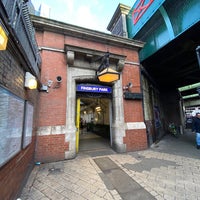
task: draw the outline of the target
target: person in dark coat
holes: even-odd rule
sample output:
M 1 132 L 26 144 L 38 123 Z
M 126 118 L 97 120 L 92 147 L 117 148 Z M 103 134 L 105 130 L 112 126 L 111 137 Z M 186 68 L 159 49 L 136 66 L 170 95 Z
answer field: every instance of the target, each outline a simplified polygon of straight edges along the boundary
M 199 112 L 195 114 L 197 115 L 193 118 L 192 128 L 192 132 L 196 132 L 196 141 L 197 149 L 199 149 L 200 147 L 200 113 Z

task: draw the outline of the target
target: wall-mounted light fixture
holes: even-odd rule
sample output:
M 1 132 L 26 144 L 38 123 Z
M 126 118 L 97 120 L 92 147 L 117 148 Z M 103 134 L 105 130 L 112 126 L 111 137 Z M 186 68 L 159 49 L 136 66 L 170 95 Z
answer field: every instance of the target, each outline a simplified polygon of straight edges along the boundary
M 108 52 L 102 57 L 101 64 L 98 69 L 96 75 L 97 75 L 97 79 L 101 82 L 112 82 L 116 81 L 120 79 L 120 75 L 119 72 L 118 72 L 114 70 L 109 67 L 109 57 L 110 53 Z
M 7 44 L 8 38 L 6 30 L 4 29 L 2 23 L 1 25 L 1 20 L 0 23 L 0 50 L 5 50 L 7 46 Z
M 27 88 L 32 89 L 36 89 L 37 87 L 37 82 L 36 77 L 31 74 L 32 73 L 26 72 L 25 77 L 25 82 L 24 86 Z
M 105 69 L 99 73 L 97 75 L 98 80 L 101 82 L 112 82 L 116 81 L 120 79 L 120 76 L 118 72 L 110 68 L 107 68 Z
M 124 85 L 123 90 L 131 90 L 129 89 L 133 86 L 131 82 L 130 82 L 125 86 Z

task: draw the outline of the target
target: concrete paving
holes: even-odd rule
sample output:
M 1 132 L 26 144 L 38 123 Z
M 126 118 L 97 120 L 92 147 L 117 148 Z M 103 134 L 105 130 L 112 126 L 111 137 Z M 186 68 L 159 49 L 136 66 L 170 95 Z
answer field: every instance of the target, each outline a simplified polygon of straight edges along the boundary
M 27 183 L 22 192 L 20 199 L 25 200 L 87 200 L 133 200 L 137 199 L 146 200 L 154 199 L 163 200 L 200 200 L 200 150 L 196 149 L 195 140 L 195 134 L 188 132 L 178 138 L 175 138 L 169 135 L 165 136 L 161 141 L 153 145 L 148 149 L 143 151 L 131 152 L 122 154 L 118 154 L 107 147 L 100 149 L 87 150 L 80 152 L 75 159 L 58 162 L 36 165 L 29 178 Z

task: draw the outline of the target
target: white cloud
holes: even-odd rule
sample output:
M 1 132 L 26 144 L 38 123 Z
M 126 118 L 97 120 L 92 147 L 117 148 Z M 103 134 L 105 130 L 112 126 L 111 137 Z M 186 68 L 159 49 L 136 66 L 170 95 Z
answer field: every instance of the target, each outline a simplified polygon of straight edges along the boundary
M 35 6 L 41 3 L 45 3 L 50 6 L 51 10 L 50 17 L 53 19 L 64 22 L 92 29 L 101 31 L 106 32 L 106 28 L 114 12 L 117 7 L 118 3 L 118 1 L 114 0 L 55 0 L 32 0 Z M 135 1 L 133 0 L 120 0 L 123 1 Z
M 74 11 L 74 4 L 75 0 L 59 0 L 62 2 L 59 2 L 58 0 L 55 2 L 61 3 L 59 4 L 66 8 L 66 12 L 70 14 L 68 15 L 72 15 Z
M 91 13 L 90 7 L 86 6 L 81 6 L 77 9 L 76 14 L 75 24 L 76 24 L 80 26 L 87 27 L 87 28 L 91 28 L 91 29 L 95 27 L 96 25 L 97 20 L 96 16 Z
M 88 28 L 90 29 L 97 30 L 105 32 L 106 30 L 105 23 L 107 23 L 107 21 L 105 21 L 105 17 L 103 14 L 100 18 L 99 13 L 104 13 L 102 12 L 103 8 L 102 5 L 99 0 L 94 0 L 92 1 L 90 0 L 89 3 L 85 2 L 81 6 L 81 4 L 78 5 L 74 16 L 73 23 L 76 25 Z M 98 12 L 97 10 L 98 8 Z

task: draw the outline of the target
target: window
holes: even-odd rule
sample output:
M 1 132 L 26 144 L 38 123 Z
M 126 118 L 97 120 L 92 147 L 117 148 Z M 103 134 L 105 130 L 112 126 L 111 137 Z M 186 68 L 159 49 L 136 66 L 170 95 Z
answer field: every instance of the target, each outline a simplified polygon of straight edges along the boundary
M 21 145 L 23 128 L 24 106 L 24 100 L 23 100 L 6 90 L 1 87 L 0 88 L 0 111 L 1 109 L 0 116 L 0 166 L 1 166 L 20 151 L 21 149 Z

